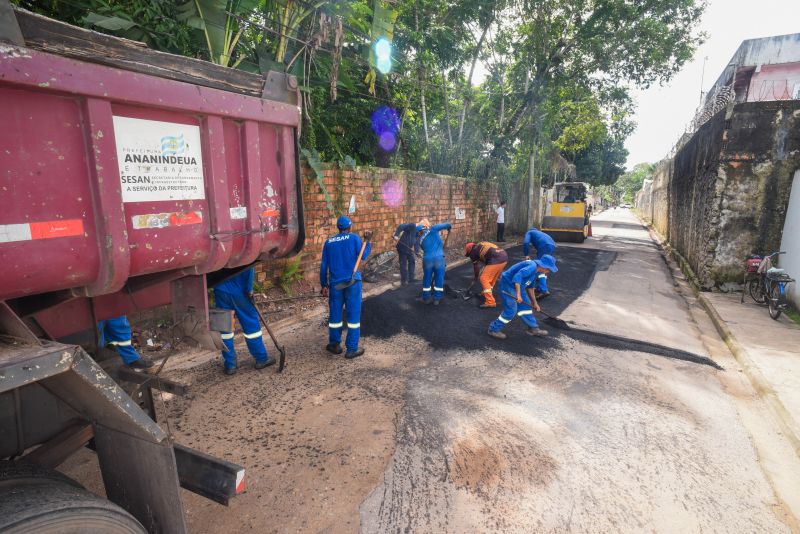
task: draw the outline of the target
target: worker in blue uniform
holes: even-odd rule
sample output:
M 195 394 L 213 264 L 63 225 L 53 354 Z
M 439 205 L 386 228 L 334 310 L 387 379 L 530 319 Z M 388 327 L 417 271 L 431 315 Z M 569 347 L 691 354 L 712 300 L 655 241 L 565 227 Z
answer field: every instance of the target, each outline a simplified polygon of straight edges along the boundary
M 393 236 L 396 243 L 400 265 L 401 285 L 406 285 L 415 282 L 415 257 L 419 255 L 420 249 L 416 234 L 416 223 L 406 223 L 398 226 Z
M 320 275 L 322 294 L 329 297 L 329 342 L 325 349 L 334 354 L 342 354 L 341 342 L 344 319 L 343 308 L 346 308 L 347 318 L 346 358 L 352 359 L 364 354 L 364 349 L 359 347 L 362 292 L 361 272 L 356 271 L 354 277 L 355 283 L 343 289 L 335 289 L 337 284 L 350 281 L 362 246 L 362 240 L 358 235 L 350 232 L 352 222 L 347 216 L 340 216 L 337 221 L 338 234 L 327 239 L 323 247 Z M 365 232 L 364 238 L 367 242 L 362 257 L 362 261 L 368 257 L 371 251 L 370 232 Z
M 444 222 L 428 228 L 423 224 L 417 225 L 418 240 L 423 252 L 423 283 L 421 301 L 427 304 L 438 305 L 444 295 L 444 279 L 446 266 L 444 248 L 440 233 L 443 229 L 449 233 L 452 227 L 450 223 Z
M 252 299 L 253 289 L 254 269 L 250 267 L 214 287 L 214 295 L 217 308 L 229 310 L 233 310 L 242 328 L 248 349 L 255 360 L 255 369 L 262 369 L 275 363 L 275 359 L 269 357 L 263 340 L 260 319 Z M 221 332 L 223 343 L 225 347 L 222 353 L 225 374 L 232 375 L 237 371 L 237 357 L 234 346 L 234 332 Z
M 488 330 L 490 336 L 500 339 L 506 339 L 506 334 L 501 330 L 518 315 L 527 326 L 527 334 L 535 336 L 546 336 L 549 332 L 539 327 L 533 311 L 542 311 L 536 299 L 534 287 L 539 273 L 557 272 L 556 259 L 550 255 L 544 255 L 540 259 L 522 261 L 505 271 L 500 278 L 500 293 L 504 309 L 500 316 L 491 323 Z
M 526 260 L 530 260 L 530 246 L 532 245 L 536 250 L 536 259 L 540 259 L 546 255 L 553 256 L 556 248 L 555 242 L 551 236 L 535 228 L 532 228 L 526 232 L 523 244 L 523 252 Z M 547 273 L 540 273 L 537 279 L 535 286 L 541 293 L 540 298 L 549 295 L 547 283 Z
M 105 320 L 98 322 L 99 342 L 100 347 L 109 346 L 114 347 L 122 359 L 125 365 L 135 370 L 150 370 L 154 365 L 153 363 L 143 359 L 132 345 L 132 333 L 131 326 L 126 316 L 121 316 L 114 318 Z

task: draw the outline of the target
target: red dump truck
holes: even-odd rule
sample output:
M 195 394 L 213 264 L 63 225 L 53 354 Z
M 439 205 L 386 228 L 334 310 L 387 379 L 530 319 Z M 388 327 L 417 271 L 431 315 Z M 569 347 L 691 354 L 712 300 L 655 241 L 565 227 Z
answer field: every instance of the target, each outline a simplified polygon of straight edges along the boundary
M 208 288 L 256 262 L 289 256 L 302 249 L 304 230 L 297 144 L 299 117 L 296 78 L 277 72 L 264 77 L 147 49 L 140 44 L 77 28 L 18 9 L 0 0 L 0 329 L 0 531 L 85 532 L 186 532 L 186 522 L 180 495 L 180 486 L 223 503 L 244 489 L 243 468 L 176 444 L 153 418 L 151 388 L 180 393 L 184 386 L 128 370 L 98 357 L 96 324 L 101 320 L 171 304 L 174 324 L 201 343 L 211 344 L 220 337 L 209 323 Z M 96 498 L 52 469 L 86 444 L 96 451 L 108 500 Z

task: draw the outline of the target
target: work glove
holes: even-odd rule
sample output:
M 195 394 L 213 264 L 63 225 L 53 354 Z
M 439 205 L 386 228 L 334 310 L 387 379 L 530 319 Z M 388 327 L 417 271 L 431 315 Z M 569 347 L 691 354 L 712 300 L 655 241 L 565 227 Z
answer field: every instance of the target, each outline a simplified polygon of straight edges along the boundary
M 400 236 L 396 235 L 394 235 L 393 238 L 396 242 L 399 242 L 400 238 Z
M 325 297 L 328 297 L 329 293 L 329 289 L 327 286 L 323 286 L 321 289 L 321 295 Z
M 370 240 L 373 234 L 373 232 L 371 231 L 365 231 L 363 235 L 365 240 Z
M 531 260 L 530 256 L 525 256 L 525 258 L 523 259 L 527 260 Z

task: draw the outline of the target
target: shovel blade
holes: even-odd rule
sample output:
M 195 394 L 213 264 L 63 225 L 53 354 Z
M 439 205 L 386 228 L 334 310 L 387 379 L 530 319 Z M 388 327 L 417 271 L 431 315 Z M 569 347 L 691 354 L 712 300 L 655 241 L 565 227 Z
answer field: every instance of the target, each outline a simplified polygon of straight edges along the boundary
M 353 285 L 355 283 L 355 279 L 351 279 L 351 280 L 337 284 L 334 286 L 336 290 L 342 290 Z

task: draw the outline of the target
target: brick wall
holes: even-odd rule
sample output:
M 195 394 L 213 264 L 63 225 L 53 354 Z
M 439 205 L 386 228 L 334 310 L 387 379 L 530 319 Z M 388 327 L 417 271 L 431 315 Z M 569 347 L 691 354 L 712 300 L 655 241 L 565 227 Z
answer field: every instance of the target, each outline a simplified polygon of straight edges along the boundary
M 453 177 L 401 170 L 360 167 L 354 170 L 325 168 L 323 181 L 330 200 L 330 206 L 312 171 L 304 168 L 303 173 L 306 240 L 301 259 L 301 266 L 305 273 L 305 279 L 317 283 L 322 248 L 326 239 L 337 232 L 335 221 L 339 214 L 347 214 L 351 198 L 355 196 L 356 212 L 349 215 L 353 221 L 353 231 L 361 235 L 366 230 L 373 230 L 373 254 L 396 249 L 392 236 L 398 224 L 428 218 L 432 224 L 448 221 L 454 226 L 447 247 L 463 247 L 466 242 L 477 239 L 494 239 L 498 192 L 496 184 L 480 184 Z M 285 268 L 287 260 L 277 260 L 256 268 L 258 281 L 276 279 Z M 464 219 L 456 219 L 456 207 L 464 211 Z

